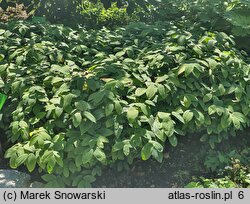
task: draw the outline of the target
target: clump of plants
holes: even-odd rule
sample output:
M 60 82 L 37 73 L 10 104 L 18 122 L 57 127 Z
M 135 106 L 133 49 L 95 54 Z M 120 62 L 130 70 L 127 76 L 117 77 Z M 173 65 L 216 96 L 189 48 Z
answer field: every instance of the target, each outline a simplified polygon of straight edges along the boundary
M 1 125 L 6 133 L 10 146 L 5 155 L 11 167 L 16 168 L 24 164 L 31 173 L 36 168 L 45 174 L 42 178 L 46 181 L 48 187 L 63 187 L 68 186 L 89 187 L 101 172 L 102 167 L 120 161 L 131 164 L 136 157 L 146 160 L 152 157 L 162 162 L 165 144 L 170 143 L 174 148 L 178 143 L 178 138 L 190 133 L 201 133 L 201 140 L 207 143 L 213 148 L 230 135 L 237 136 L 236 132 L 249 126 L 249 66 L 245 61 L 245 56 L 235 49 L 233 39 L 224 33 L 187 30 L 168 23 L 156 25 L 148 25 L 141 23 L 133 24 L 124 28 L 120 27 L 113 31 L 105 28 L 97 31 L 75 30 L 61 25 L 35 24 L 19 21 L 0 25 L 0 91 L 8 96 L 7 106 L 3 111 L 3 118 Z
M 111 28 L 109 27 L 120 26 L 125 25 L 134 20 L 138 19 L 139 18 L 134 15 L 128 15 L 127 11 L 127 7 L 125 6 L 119 8 L 116 3 L 113 2 L 110 6 L 111 7 L 105 8 L 105 7 L 101 1 L 98 1 L 94 3 L 90 1 L 83 1 L 81 5 L 79 6 L 81 11 L 80 13 L 82 17 L 82 22 L 79 22 L 88 27 L 100 27 L 105 26 Z
M 0 7 L 0 20 L 6 22 L 12 20 L 24 20 L 28 18 L 30 16 L 27 13 L 25 8 L 23 4 L 16 4 L 15 7 L 10 6 L 5 10 Z
M 250 148 L 244 148 L 241 150 L 232 150 L 228 152 L 227 151 L 225 148 L 224 151 L 214 150 L 210 150 L 206 155 L 204 164 L 207 170 L 214 172 L 218 171 L 226 166 L 230 165 L 232 158 L 237 159 L 244 165 L 248 165 L 250 161 L 250 160 L 249 160 Z
M 121 1 L 91 0 L 73 0 L 69 1 L 65 0 L 47 0 L 43 1 L 25 0 L 14 0 L 10 1 L 6 0 L 0 0 L 0 7 L 8 7 L 9 5 L 8 11 L 13 11 L 13 4 L 22 5 L 22 8 L 17 7 L 18 11 L 24 8 L 28 10 L 28 16 L 43 17 L 48 21 L 52 23 L 61 23 L 75 27 L 78 27 L 79 25 L 84 26 L 90 28 L 99 28 L 103 26 L 107 26 L 110 27 L 126 25 L 129 22 L 139 19 L 133 10 L 131 13 L 127 12 L 127 8 L 132 6 L 129 3 L 129 5 L 125 2 Z M 15 16 L 19 16 L 16 13 Z M 134 3 L 136 1 L 131 1 Z M 6 14 L 4 17 L 6 18 Z
M 178 21 L 183 15 L 187 20 L 188 22 L 195 23 L 199 24 L 210 30 L 214 30 L 221 31 L 225 32 L 229 34 L 233 34 L 236 38 L 237 43 L 237 47 L 244 48 L 249 54 L 249 43 L 248 45 L 250 30 L 250 19 L 249 15 L 250 9 L 250 0 L 203 0 L 193 1 L 181 0 L 177 1 L 169 0 L 162 0 L 155 10 L 152 15 L 154 20 L 171 20 Z
M 220 173 L 219 178 L 208 179 L 208 178 L 201 177 L 201 178 L 197 180 L 199 181 L 191 182 L 185 187 L 192 188 L 249 188 L 250 186 L 250 171 L 249 166 L 245 166 L 241 164 L 239 160 L 236 159 L 232 161 L 230 166 L 225 167 L 224 171 Z

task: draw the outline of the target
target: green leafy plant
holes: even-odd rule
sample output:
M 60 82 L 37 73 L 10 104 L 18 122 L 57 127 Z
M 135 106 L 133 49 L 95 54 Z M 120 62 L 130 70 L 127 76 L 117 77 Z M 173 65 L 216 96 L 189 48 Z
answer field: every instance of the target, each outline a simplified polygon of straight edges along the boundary
M 130 0 L 125 2 L 121 0 L 116 1 L 102 0 L 63 0 L 44 0 L 46 1 L 32 0 L 27 1 L 21 0 L 0 0 L 0 7 L 6 8 L 10 5 L 10 9 L 16 3 L 24 5 L 28 12 L 28 16 L 32 15 L 41 17 L 45 17 L 49 22 L 56 23 L 63 23 L 67 25 L 75 26 L 78 24 L 92 28 L 95 27 L 120 25 L 127 24 L 128 21 L 132 21 L 137 18 L 134 14 L 139 8 L 144 7 L 145 10 L 149 4 L 148 2 Z M 155 2 L 155 0 L 150 0 Z
M 139 19 L 134 15 L 128 15 L 127 11 L 127 7 L 121 7 L 120 9 L 114 1 L 109 8 L 105 8 L 101 1 L 96 1 L 98 2 L 93 3 L 89 1 L 82 1 L 82 4 L 79 6 L 81 11 L 80 13 L 83 19 L 82 18 L 82 23 L 89 28 L 94 27 L 100 27 L 105 26 L 111 28 L 111 27 L 125 25 L 134 20 L 135 20 Z
M 7 96 L 3 94 L 0 93 L 0 110 L 1 110 L 7 98 Z
M 76 19 L 80 17 L 78 6 L 81 4 L 82 0 L 69 0 L 71 1 L 65 0 L 46 0 L 42 1 L 38 0 L 1 0 L 0 3 L 0 7 L 6 7 L 10 5 L 11 6 L 16 3 L 20 4 L 25 5 L 29 15 L 34 15 L 42 17 L 45 16 L 48 21 L 53 22 L 58 22 L 60 21 L 66 23 L 71 20 L 72 24 L 77 21 Z
M 235 150 L 230 151 L 229 153 L 225 152 L 218 151 L 212 150 L 209 151 L 207 156 L 206 156 L 204 164 L 205 164 L 206 168 L 212 171 L 217 171 L 224 168 L 226 166 L 230 165 L 232 158 L 237 159 L 246 165 L 249 163 L 249 148 L 245 148 L 247 149 L 244 149 L 240 152 L 239 152 Z
M 212 148 L 230 135 L 236 136 L 236 132 L 249 126 L 249 66 L 245 61 L 245 57 L 234 46 L 234 41 L 227 34 L 218 32 L 212 33 L 194 28 L 184 29 L 180 25 L 176 26 L 169 23 L 150 25 L 140 23 L 118 28 L 114 31 L 104 28 L 97 31 L 77 30 L 62 26 L 18 21 L 0 25 L 0 53 L 2 57 L 0 68 L 1 92 L 9 96 L 10 102 L 4 113 L 3 119 L 8 139 L 14 145 L 5 152 L 5 157 L 9 159 L 10 166 L 14 169 L 24 164 L 30 172 L 36 168 L 46 174 L 42 177 L 47 183 L 47 187 L 62 187 L 66 186 L 89 187 L 101 173 L 102 166 L 121 161 L 131 164 L 136 157 L 146 160 L 152 157 L 162 162 L 165 143 L 176 146 L 180 137 L 189 133 L 201 133 L 201 140 L 208 143 Z
M 10 7 L 12 6 L 7 7 L 6 10 L 3 10 L 0 6 L 0 20 L 2 21 L 19 20 L 24 20 L 28 18 L 30 16 L 27 13 L 23 4 L 16 4 L 15 7 Z
M 236 40 L 239 47 L 244 49 L 249 52 L 249 45 L 247 44 L 250 30 L 249 27 L 250 18 L 249 20 L 250 4 L 250 0 L 205 0 L 191 1 L 181 0 L 177 1 L 169 0 L 162 0 L 158 6 L 156 6 L 154 11 L 152 14 L 152 20 L 167 20 L 178 21 L 182 18 L 186 18 L 188 26 L 191 23 L 199 24 L 207 29 L 212 30 L 222 31 L 227 33 L 232 34 L 237 37 Z
M 191 182 L 185 187 L 190 188 L 249 188 L 250 186 L 250 170 L 248 166 L 243 166 L 240 162 L 239 160 L 233 160 L 231 166 L 227 166 L 222 174 L 223 175 L 219 175 L 220 178 L 209 179 L 207 178 L 201 177 L 198 181 Z

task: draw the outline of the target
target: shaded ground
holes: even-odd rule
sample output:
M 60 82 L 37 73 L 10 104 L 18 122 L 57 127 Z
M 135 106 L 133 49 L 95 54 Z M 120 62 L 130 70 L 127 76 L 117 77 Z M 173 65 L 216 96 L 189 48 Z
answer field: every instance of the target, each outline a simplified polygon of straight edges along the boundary
M 194 138 L 190 139 L 186 137 L 181 141 L 176 148 L 168 147 L 169 151 L 164 153 L 164 159 L 162 163 L 160 163 L 154 160 L 143 161 L 139 160 L 135 161 L 132 166 L 128 169 L 124 170 L 120 172 L 115 168 L 106 168 L 103 172 L 102 176 L 97 178 L 97 180 L 92 187 L 106 187 L 111 188 L 118 187 L 122 188 L 125 187 L 129 188 L 138 187 L 166 187 L 182 187 L 186 185 L 190 180 L 191 182 L 193 176 L 200 176 L 205 174 L 205 170 L 202 169 L 204 161 L 201 154 L 201 149 L 204 148 L 198 140 L 198 138 L 194 140 Z
M 97 179 L 93 186 L 96 187 L 119 188 L 142 188 L 155 187 L 162 188 L 183 187 L 189 183 L 195 177 L 199 177 L 201 176 L 209 178 L 213 178 L 218 176 L 216 171 L 213 173 L 208 171 L 204 165 L 205 159 L 211 149 L 207 142 L 203 143 L 199 141 L 200 136 L 191 135 L 190 137 L 186 136 L 179 138 L 177 147 L 175 148 L 168 146 L 164 149 L 169 150 L 164 155 L 164 160 L 161 164 L 154 160 L 143 161 L 139 160 L 135 161 L 128 169 L 120 172 L 115 168 L 107 167 L 103 172 L 102 176 L 97 178 Z M 249 128 L 242 132 L 238 132 L 237 137 L 232 137 L 216 146 L 216 151 L 219 151 L 227 153 L 233 150 L 241 151 L 250 146 L 250 130 Z

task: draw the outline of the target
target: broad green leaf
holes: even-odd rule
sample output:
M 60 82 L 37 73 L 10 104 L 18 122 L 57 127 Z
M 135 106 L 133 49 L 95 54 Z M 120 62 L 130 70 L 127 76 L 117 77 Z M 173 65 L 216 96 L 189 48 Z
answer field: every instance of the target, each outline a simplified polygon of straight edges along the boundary
M 17 156 L 18 155 L 14 155 L 10 158 L 10 162 L 9 163 L 11 168 L 16 169 L 18 167 L 16 163 L 18 162 L 16 162 Z
M 63 176 L 67 178 L 69 177 L 70 171 L 69 173 L 69 168 L 66 166 L 64 166 L 63 169 Z
M 1 29 L 0 30 L 0 35 L 3 35 L 6 31 L 7 30 Z M 3 0 L 0 0 L 0 4 L 2 1 Z
M 155 85 L 151 85 L 147 88 L 146 93 L 146 94 L 148 98 L 149 99 L 153 98 L 157 92 L 158 89 L 157 88 Z
M 86 118 L 87 118 L 91 121 L 95 123 L 97 122 L 95 116 L 90 113 L 91 112 L 85 111 L 83 112 L 85 113 L 83 113 Z
M 213 97 L 211 93 L 206 94 L 203 98 L 203 102 L 209 102 L 212 98 Z
M 1 110 L 4 104 L 7 99 L 7 96 L 3 94 L 0 93 L 0 110 Z
M 197 55 L 198 54 L 200 56 L 204 55 L 203 54 L 203 52 L 201 48 L 199 47 L 201 46 L 197 46 L 197 45 L 193 47 L 193 49 Z
M 105 115 L 107 116 L 111 115 L 114 109 L 114 105 L 113 104 L 109 104 L 105 106 Z
M 152 153 L 153 149 L 153 145 L 151 143 L 147 143 L 142 149 L 141 152 L 141 156 L 142 160 L 148 160 L 150 157 Z
M 65 166 L 64 165 L 63 159 L 60 157 L 56 157 L 56 163 L 61 167 Z
M 77 155 L 75 158 L 75 163 L 76 167 L 80 167 L 82 164 L 82 155 Z
M 158 91 L 160 95 L 162 98 L 166 98 L 167 97 L 167 93 L 166 89 L 163 85 L 159 84 L 158 87 Z
M 162 112 L 158 112 L 158 117 L 164 121 L 166 121 L 170 119 L 170 114 L 168 113 Z
M 115 101 L 115 109 L 118 114 L 122 114 L 123 110 L 123 109 L 119 101 Z
M 173 147 L 176 147 L 177 145 L 177 139 L 175 135 L 172 136 L 168 138 L 170 143 Z
M 220 95 L 224 95 L 226 91 L 223 85 L 224 84 L 220 84 L 218 88 Z
M 105 92 L 103 91 L 98 91 L 100 92 L 96 92 L 92 94 L 89 96 L 88 101 L 92 101 L 95 105 L 99 104 L 103 99 L 105 95 Z
M 181 103 L 184 107 L 189 108 L 192 102 L 190 98 L 191 97 L 185 96 L 184 96 L 182 101 L 181 102 Z
M 170 77 L 167 75 L 163 75 L 165 76 L 161 76 L 157 77 L 156 81 L 154 82 L 158 83 L 164 82 Z M 159 85 L 160 85 L 161 84 L 159 84 Z
M 194 113 L 196 119 L 195 122 L 197 126 L 200 126 L 205 123 L 205 118 L 204 114 L 200 111 L 195 110 Z
M 130 107 L 127 112 L 127 117 L 129 122 L 132 123 L 135 121 L 138 116 L 139 112 L 138 111 L 135 107 Z
M 123 152 L 125 156 L 128 156 L 130 153 L 130 149 L 131 145 L 129 144 L 125 144 L 123 147 Z
M 229 114 L 228 113 L 224 113 L 222 117 L 221 118 L 221 123 L 220 123 L 222 127 L 222 128 L 226 128 L 230 126 L 231 122 L 232 122 Z
M 216 68 L 217 65 L 219 65 L 219 63 L 213 59 L 212 58 L 209 58 L 205 60 L 209 63 L 209 66 L 212 70 Z
M 25 162 L 28 158 L 29 155 L 28 154 L 24 154 L 22 155 L 18 157 L 17 157 L 16 161 L 16 165 L 19 166 Z
M 85 153 L 83 153 L 82 158 L 82 163 L 85 164 L 89 162 L 90 162 L 94 155 L 94 152 L 92 148 L 91 150 L 90 150 Z
M 2 61 L 5 57 L 3 54 L 0 54 L 0 61 Z
M 208 107 L 208 114 L 211 115 L 215 113 L 216 113 L 217 107 L 214 105 L 212 105 Z
M 135 95 L 139 97 L 145 94 L 147 89 L 143 88 L 137 88 L 135 92 Z
M 85 111 L 91 108 L 89 104 L 86 102 L 82 100 L 81 101 L 75 102 L 75 107 L 80 111 Z
M 181 122 L 184 124 L 185 122 L 182 116 L 177 112 L 172 112 L 172 115 L 176 118 Z
M 78 112 L 74 114 L 73 117 L 73 124 L 76 128 L 77 127 L 81 124 L 82 120 L 82 116 L 81 113 Z
M 96 148 L 95 152 L 94 150 L 94 155 L 96 159 L 102 163 L 106 163 L 106 156 L 104 152 L 102 152 L 104 151 L 99 148 Z
M 181 65 L 178 71 L 178 75 L 183 74 L 181 73 L 185 72 L 185 75 L 186 77 L 192 73 L 194 69 L 195 65 L 194 63 L 189 63 L 191 64 L 185 64 Z
M 72 101 L 73 97 L 73 95 L 71 94 L 66 94 L 68 95 L 64 95 L 63 98 L 63 106 L 65 109 L 68 105 L 69 107 Z
M 140 136 L 136 135 L 132 136 L 132 137 L 130 141 L 130 143 L 132 147 L 136 147 L 140 146 L 141 142 L 142 141 Z
M 27 168 L 28 168 L 29 172 L 31 172 L 35 169 L 36 163 L 36 158 L 34 154 L 29 154 L 26 164 Z
M 62 115 L 63 111 L 63 108 L 57 107 L 55 109 L 55 114 L 57 118 L 58 116 L 58 118 Z
M 241 123 L 246 123 L 246 118 L 242 113 L 238 112 L 234 112 L 230 115 L 230 119 L 231 119 L 233 123 L 235 128 L 238 129 L 242 128 L 241 127 Z
M 140 107 L 140 108 L 143 113 L 143 114 L 148 115 L 149 114 L 148 110 L 147 106 L 148 107 L 146 104 L 140 103 L 135 104 L 139 107 Z
M 154 141 L 150 141 L 150 142 L 153 146 L 158 152 L 163 152 L 163 146 L 158 142 Z
M 187 123 L 191 121 L 194 115 L 193 112 L 190 111 L 190 110 L 186 110 L 188 111 L 185 111 L 183 115 L 183 120 L 184 118 L 185 123 Z
M 233 112 L 232 115 L 233 118 L 237 118 L 241 123 L 245 123 L 246 122 L 246 118 L 242 113 L 238 112 Z
M 93 128 L 93 123 L 91 121 L 87 121 L 85 122 L 84 122 L 79 125 L 80 129 L 80 131 L 82 135 L 87 132 L 92 128 Z
M 13 148 L 9 148 L 5 153 L 4 158 L 10 158 L 16 156 L 16 152 L 17 153 L 15 149 Z
M 241 99 L 243 92 L 242 88 L 241 87 L 237 87 L 235 90 L 235 96 L 237 100 L 241 100 Z
M 123 149 L 124 145 L 124 143 L 122 142 L 117 142 L 113 145 L 112 150 L 112 152 L 116 152 Z
M 64 74 L 64 75 L 69 74 L 70 70 L 70 67 L 68 66 L 63 66 L 55 65 L 55 64 L 51 66 L 51 70 L 52 72 L 56 72 Z
M 53 77 L 52 82 L 53 86 L 54 85 L 56 84 L 64 81 L 64 79 L 60 77 Z
M 172 120 L 171 119 L 166 122 L 162 122 L 162 128 L 163 128 L 165 133 L 167 137 L 171 137 L 173 135 L 174 131 L 174 124 Z

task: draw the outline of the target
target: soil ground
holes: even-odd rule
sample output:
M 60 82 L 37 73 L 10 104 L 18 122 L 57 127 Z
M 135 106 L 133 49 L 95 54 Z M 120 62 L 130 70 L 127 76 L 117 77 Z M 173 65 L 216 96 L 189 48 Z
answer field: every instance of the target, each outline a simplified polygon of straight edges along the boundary
M 161 188 L 184 187 L 195 178 L 203 177 L 210 178 L 219 177 L 216 173 L 209 172 L 205 167 L 204 162 L 208 152 L 212 148 L 206 143 L 199 142 L 200 135 L 190 135 L 179 138 L 177 147 L 166 146 L 164 156 L 165 158 L 161 164 L 154 160 L 143 161 L 139 160 L 135 161 L 131 167 L 120 172 L 115 168 L 107 167 L 103 172 L 102 176 L 97 179 L 93 186 L 96 187 L 119 188 L 148 188 L 152 187 Z M 231 137 L 218 145 L 215 150 L 227 153 L 233 150 L 241 151 L 250 146 L 250 127 L 244 131 L 238 132 L 236 137 L 229 136 Z
M 202 169 L 204 160 L 203 160 L 200 154 L 202 146 L 200 141 L 184 137 L 175 148 L 169 146 L 165 148 L 170 151 L 167 151 L 164 154 L 164 159 L 162 163 L 160 163 L 152 159 L 147 161 L 143 161 L 139 160 L 135 161 L 131 167 L 125 170 L 119 172 L 116 168 L 107 167 L 103 172 L 102 176 L 97 178 L 97 180 L 92 187 L 122 188 L 148 188 L 152 187 L 161 188 L 184 187 L 187 183 L 191 181 L 193 176 L 197 177 L 202 176 L 207 173 Z

